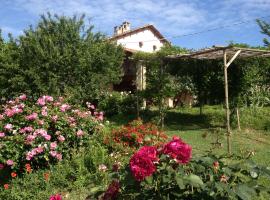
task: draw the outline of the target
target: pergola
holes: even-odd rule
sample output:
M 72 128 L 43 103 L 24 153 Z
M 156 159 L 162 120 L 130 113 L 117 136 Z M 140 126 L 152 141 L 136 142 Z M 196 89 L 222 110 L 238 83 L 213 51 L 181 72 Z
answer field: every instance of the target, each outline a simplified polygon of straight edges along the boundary
M 226 119 L 227 141 L 227 149 L 229 154 L 231 154 L 231 139 L 230 118 L 229 102 L 228 97 L 228 77 L 227 70 L 228 68 L 233 62 L 237 57 L 240 58 L 261 57 L 270 57 L 270 51 L 257 49 L 245 48 L 236 47 L 230 46 L 212 46 L 214 47 L 204 49 L 187 54 L 171 55 L 170 55 L 165 58 L 172 59 L 193 59 L 208 60 L 212 60 L 223 59 L 224 63 L 224 69 L 225 91 L 225 105 Z

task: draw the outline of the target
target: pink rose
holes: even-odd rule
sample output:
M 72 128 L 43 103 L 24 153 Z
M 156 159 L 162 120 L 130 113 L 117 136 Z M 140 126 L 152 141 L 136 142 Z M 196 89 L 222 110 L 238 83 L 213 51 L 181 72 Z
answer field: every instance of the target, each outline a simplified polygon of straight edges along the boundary
M 38 125 L 42 126 L 43 124 L 44 126 L 44 120 L 38 120 Z
M 184 164 L 188 163 L 191 158 L 192 147 L 189 145 L 183 142 L 180 138 L 176 137 L 174 137 L 172 141 L 171 141 L 165 145 L 164 146 L 162 150 L 163 153 L 169 155 L 171 158 L 176 159 L 177 162 L 180 163 Z
M 52 116 L 52 120 L 54 123 L 58 120 L 58 116 L 57 115 L 53 115 L 55 116 Z
M 52 142 L 50 145 L 51 150 L 52 150 L 56 149 L 57 145 L 57 142 Z
M 50 151 L 49 153 L 52 157 L 56 157 L 57 153 L 56 151 Z
M 51 138 L 51 136 L 47 134 L 47 135 L 44 136 L 44 137 L 48 142 Z
M 56 157 L 60 162 L 62 159 L 62 154 L 58 153 L 57 152 Z
M 27 98 L 26 94 L 23 94 L 19 96 L 19 99 L 23 101 L 25 101 Z
M 70 109 L 71 107 L 71 106 L 67 104 L 64 104 L 60 106 L 61 113 L 62 112 L 64 112 Z
M 47 107 L 45 106 L 43 107 L 42 108 L 42 113 L 41 111 L 42 116 L 48 116 Z
M 45 96 L 45 100 L 48 102 L 53 102 L 53 97 L 51 96 Z
M 37 104 L 41 106 L 44 106 L 46 104 L 44 96 L 42 97 L 41 97 L 37 100 Z
M 7 160 L 6 164 L 9 166 L 13 166 L 14 163 L 13 160 L 9 160 L 11 159 Z
M 13 125 L 11 124 L 6 124 L 4 127 L 6 130 L 11 131 L 13 127 Z
M 79 138 L 80 137 L 84 135 L 84 132 L 82 130 L 78 130 L 76 134 Z
M 37 119 L 38 115 L 37 113 L 33 113 L 25 117 L 27 119 L 25 120 L 31 121 L 35 121 L 33 120 Z
M 0 132 L 0 138 L 1 138 L 5 137 L 5 133 L 4 132 Z
M 58 139 L 60 142 L 64 142 L 65 141 L 65 137 L 61 135 L 60 136 L 59 134 Z

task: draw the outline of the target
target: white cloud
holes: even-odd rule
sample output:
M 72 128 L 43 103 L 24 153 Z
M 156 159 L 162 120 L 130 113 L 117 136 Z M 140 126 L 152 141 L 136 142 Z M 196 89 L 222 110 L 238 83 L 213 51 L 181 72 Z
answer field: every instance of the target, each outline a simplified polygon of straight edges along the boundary
M 41 14 L 49 11 L 53 13 L 71 15 L 84 13 L 89 17 L 93 17 L 93 24 L 101 31 L 111 34 L 114 26 L 119 25 L 122 21 L 127 20 L 131 22 L 133 27 L 141 26 L 148 23 L 152 23 L 157 26 L 158 29 L 167 36 L 179 35 L 203 30 L 218 26 L 230 24 L 240 20 L 252 19 L 265 14 L 270 8 L 270 0 L 198 0 L 131 0 L 48 0 L 13 0 L 10 4 L 14 9 L 26 12 L 34 17 Z

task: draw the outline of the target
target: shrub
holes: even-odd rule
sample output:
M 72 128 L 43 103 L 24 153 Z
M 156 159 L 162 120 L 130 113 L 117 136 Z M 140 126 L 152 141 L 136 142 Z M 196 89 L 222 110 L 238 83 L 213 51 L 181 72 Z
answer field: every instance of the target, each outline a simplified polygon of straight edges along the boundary
M 125 147 L 129 147 L 133 149 L 137 149 L 141 146 L 148 145 L 160 146 L 167 139 L 167 135 L 163 132 L 159 130 L 156 126 L 150 123 L 146 124 L 143 124 L 142 120 L 138 119 L 138 120 L 131 121 L 129 124 L 118 129 L 113 130 L 111 134 L 112 138 L 106 138 L 104 143 L 108 143 L 111 139 L 111 145 L 114 146 L 118 144 L 122 145 Z
M 98 104 L 100 109 L 102 109 L 106 114 L 106 116 L 111 116 L 119 114 L 126 114 L 135 113 L 136 109 L 136 99 L 135 95 L 128 92 L 112 92 L 108 93 L 104 93 L 100 99 Z
M 118 178 L 113 181 L 118 181 L 119 188 L 110 186 L 103 195 L 104 197 L 109 194 L 113 197 L 117 195 L 117 199 L 207 199 L 252 199 L 263 191 L 268 189 L 262 186 L 258 183 L 258 179 L 263 175 L 270 176 L 270 170 L 264 167 L 261 167 L 248 160 L 233 160 L 226 157 L 217 157 L 211 154 L 193 158 L 191 161 L 191 147 L 179 138 L 174 137 L 173 140 L 164 145 L 160 148 L 145 146 L 141 148 L 130 158 L 130 162 L 126 169 L 117 174 Z
M 69 155 L 72 149 L 84 145 L 90 140 L 90 136 L 94 133 L 103 117 L 103 112 L 97 113 L 88 102 L 88 109 L 77 108 L 64 102 L 64 99 L 60 97 L 56 100 L 50 96 L 42 96 L 34 103 L 28 102 L 26 95 L 22 95 L 19 97 L 4 104 L 0 116 L 0 138 L 1 142 L 0 151 L 0 172 L 1 180 L 10 178 L 10 173 L 30 172 L 34 169 L 41 168 L 45 168 L 52 164 L 62 160 L 62 157 Z

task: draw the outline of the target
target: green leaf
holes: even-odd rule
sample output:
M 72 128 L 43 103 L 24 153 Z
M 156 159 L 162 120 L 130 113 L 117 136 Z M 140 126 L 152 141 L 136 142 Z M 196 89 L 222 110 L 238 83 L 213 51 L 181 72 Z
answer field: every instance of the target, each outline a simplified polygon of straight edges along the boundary
M 204 184 L 200 177 L 194 174 L 191 174 L 183 178 L 184 180 L 188 182 L 188 183 L 194 187 L 202 187 Z
M 240 185 L 235 188 L 235 191 L 238 196 L 243 200 L 245 200 L 254 199 L 252 198 L 255 194 L 256 196 L 256 193 L 254 189 L 244 184 L 242 185 Z
M 175 181 L 176 179 L 177 184 L 181 190 L 184 189 L 185 189 L 185 187 L 184 182 L 182 178 L 178 176 L 175 176 Z

